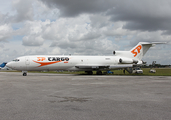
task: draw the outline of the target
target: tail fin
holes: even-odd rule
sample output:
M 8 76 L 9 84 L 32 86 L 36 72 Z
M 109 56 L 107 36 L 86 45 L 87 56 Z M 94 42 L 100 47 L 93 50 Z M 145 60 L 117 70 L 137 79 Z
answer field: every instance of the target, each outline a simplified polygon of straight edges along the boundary
M 134 48 L 130 50 L 131 56 L 130 54 L 130 58 L 134 58 L 136 60 L 141 60 L 146 53 L 149 49 L 151 47 L 155 46 L 157 44 L 165 44 L 165 42 L 139 42 Z
M 0 65 L 1 68 L 5 67 L 7 63 L 5 62 Z
M 114 51 L 114 53 L 116 56 L 120 56 L 133 59 L 134 60 L 142 60 L 142 59 L 145 54 L 149 49 L 151 47 L 155 46 L 157 44 L 164 44 L 167 42 L 139 42 L 136 46 L 129 51 Z

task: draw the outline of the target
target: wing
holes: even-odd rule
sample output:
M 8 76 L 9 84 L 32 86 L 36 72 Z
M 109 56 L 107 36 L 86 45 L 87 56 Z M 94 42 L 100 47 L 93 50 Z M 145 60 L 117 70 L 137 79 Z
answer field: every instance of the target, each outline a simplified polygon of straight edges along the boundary
M 125 64 L 127 65 L 123 64 L 118 64 L 120 65 L 76 65 L 75 67 L 81 70 L 105 70 L 114 69 L 112 70 L 117 69 L 128 68 L 133 67 L 133 64 Z
M 90 64 L 92 65 L 76 65 L 75 67 L 79 69 L 89 69 L 96 70 L 103 69 L 107 69 L 111 66 L 109 65 L 94 65 Z

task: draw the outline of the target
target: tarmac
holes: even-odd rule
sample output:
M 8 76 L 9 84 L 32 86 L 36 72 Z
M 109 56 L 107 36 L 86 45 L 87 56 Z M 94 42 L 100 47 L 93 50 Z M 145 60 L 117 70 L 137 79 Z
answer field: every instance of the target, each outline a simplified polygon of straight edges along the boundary
M 28 76 L 22 76 L 22 73 L 18 72 L 0 72 L 0 119 L 3 120 L 171 120 L 171 77 L 169 76 L 163 77 L 165 76 L 109 76 L 103 75 L 99 76 L 95 75 L 82 75 L 60 74 L 34 73 L 28 73 Z

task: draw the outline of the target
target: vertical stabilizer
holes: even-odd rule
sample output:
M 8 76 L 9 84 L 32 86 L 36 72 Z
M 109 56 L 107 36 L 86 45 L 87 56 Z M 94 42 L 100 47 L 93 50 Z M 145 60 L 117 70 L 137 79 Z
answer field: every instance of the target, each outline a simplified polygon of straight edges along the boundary
M 141 61 L 143 57 L 149 49 L 151 47 L 155 46 L 157 44 L 164 44 L 167 42 L 139 42 L 136 46 L 129 51 L 114 51 L 113 54 L 120 57 L 131 58 L 132 60 L 136 60 Z
M 1 68 L 6 67 L 4 66 L 8 63 L 5 62 L 1 64 L 0 67 Z
M 136 60 L 141 60 L 142 58 L 149 49 L 151 47 L 156 45 L 157 44 L 165 44 L 165 42 L 139 42 L 134 48 L 130 50 L 131 54 L 131 56 L 130 57 L 135 59 Z

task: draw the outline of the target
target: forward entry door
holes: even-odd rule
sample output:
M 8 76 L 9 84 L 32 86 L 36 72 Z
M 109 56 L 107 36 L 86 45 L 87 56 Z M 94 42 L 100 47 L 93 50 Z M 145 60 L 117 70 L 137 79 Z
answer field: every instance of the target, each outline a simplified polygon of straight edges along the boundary
M 26 57 L 25 60 L 25 64 L 27 65 L 31 64 L 30 63 L 29 57 Z

